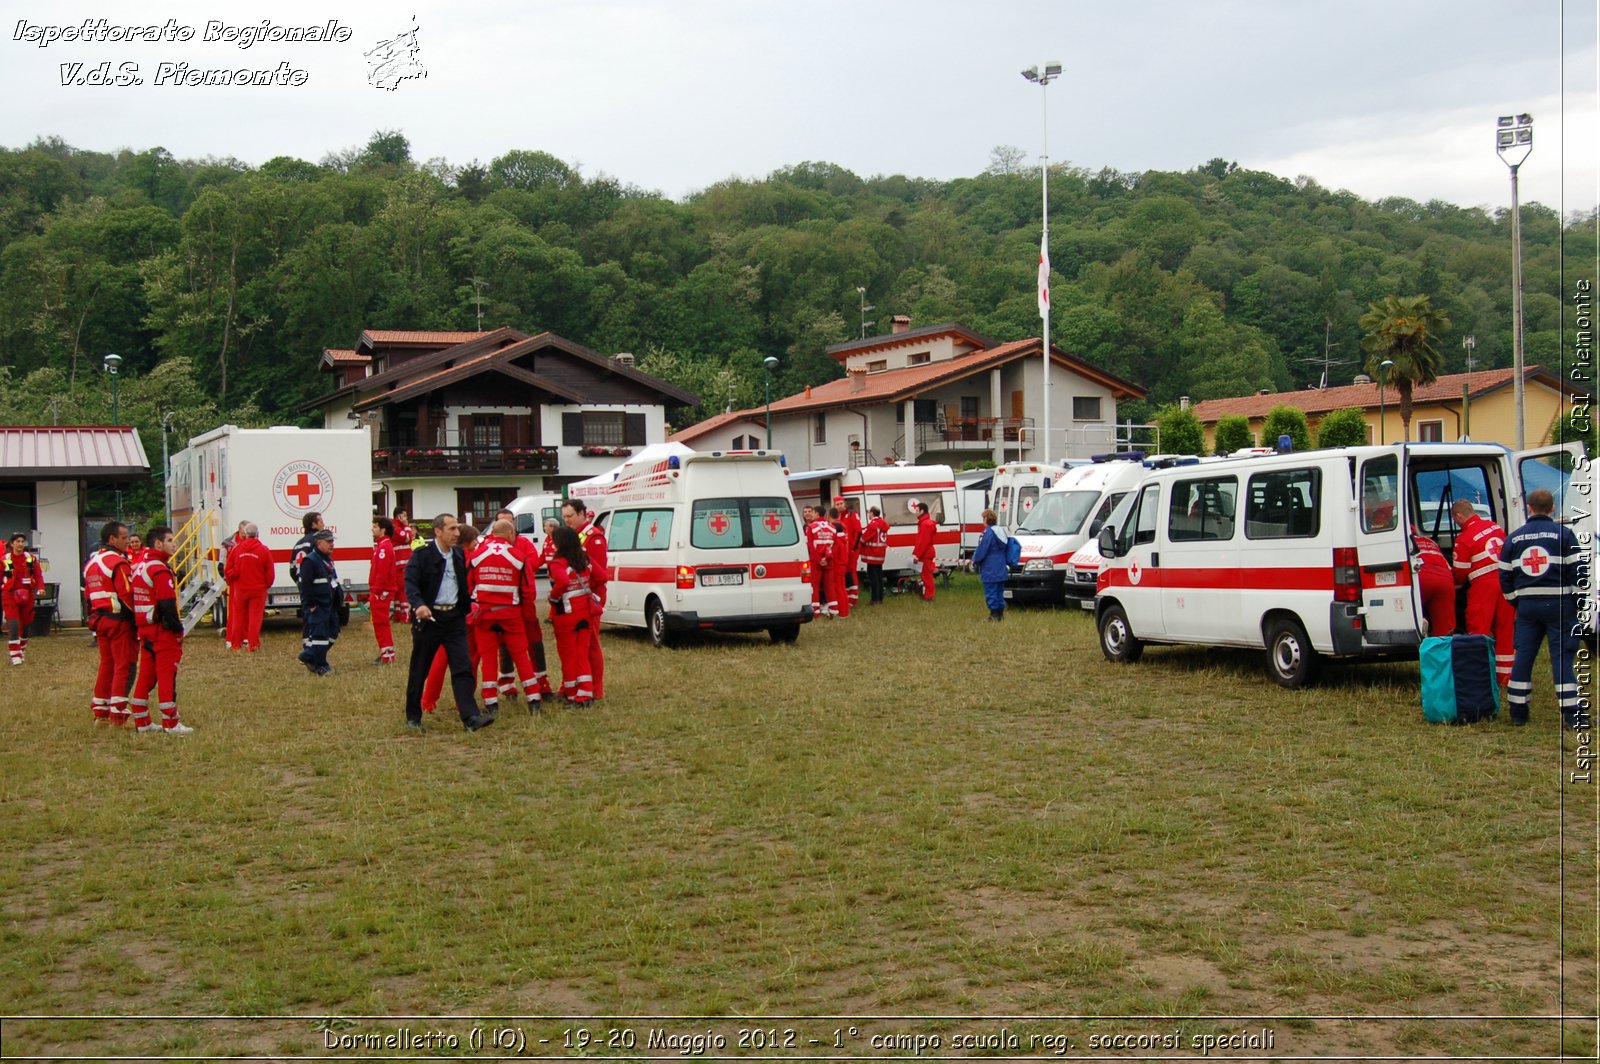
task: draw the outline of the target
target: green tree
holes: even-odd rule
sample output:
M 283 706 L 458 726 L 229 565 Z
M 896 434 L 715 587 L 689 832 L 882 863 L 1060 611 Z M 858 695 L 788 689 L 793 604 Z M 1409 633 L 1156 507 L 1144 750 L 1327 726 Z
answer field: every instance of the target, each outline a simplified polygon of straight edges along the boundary
M 1163 453 L 1174 454 L 1199 455 L 1204 452 L 1204 434 L 1203 425 L 1192 411 L 1183 409 L 1174 404 L 1163 407 L 1157 412 L 1156 421 L 1159 431 L 1159 444 Z
M 1254 446 L 1254 437 L 1250 430 L 1248 418 L 1241 415 L 1230 415 L 1219 418 L 1215 431 L 1215 453 L 1221 455 L 1230 454 L 1238 450 Z
M 1332 411 L 1322 418 L 1318 426 L 1317 443 L 1318 448 L 1331 448 L 1363 445 L 1367 442 L 1367 421 L 1364 413 L 1360 408 L 1351 407 Z
M 1393 386 L 1398 394 L 1404 439 L 1409 439 L 1415 386 L 1432 383 L 1443 369 L 1444 359 L 1434 343 L 1435 338 L 1450 328 L 1452 324 L 1444 311 L 1434 308 L 1427 295 L 1389 296 L 1371 304 L 1358 323 L 1366 333 L 1361 346 L 1367 354 L 1366 372 L 1379 381 Z M 1386 360 L 1393 363 L 1388 368 L 1382 365 Z
M 1288 405 L 1279 405 L 1269 411 L 1264 423 L 1261 435 L 1263 446 L 1276 447 L 1280 436 L 1289 435 L 1294 451 L 1311 450 L 1311 439 L 1306 415 L 1302 410 Z

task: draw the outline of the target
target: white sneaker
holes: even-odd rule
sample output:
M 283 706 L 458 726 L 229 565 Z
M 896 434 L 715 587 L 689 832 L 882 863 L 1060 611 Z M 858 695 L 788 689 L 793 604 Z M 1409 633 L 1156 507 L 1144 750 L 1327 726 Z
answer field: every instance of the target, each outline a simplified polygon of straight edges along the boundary
M 181 722 L 177 722 L 169 727 L 162 726 L 162 730 L 167 734 L 172 735 L 185 735 L 192 734 L 195 730 Z
M 162 730 L 160 724 L 153 722 L 136 727 L 136 732 L 141 733 L 153 733 Z

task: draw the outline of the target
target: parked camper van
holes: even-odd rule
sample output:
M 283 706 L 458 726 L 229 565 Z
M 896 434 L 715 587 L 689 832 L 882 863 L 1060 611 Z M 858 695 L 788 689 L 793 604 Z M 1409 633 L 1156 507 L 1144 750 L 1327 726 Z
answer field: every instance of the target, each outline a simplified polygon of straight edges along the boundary
M 1269 676 L 1287 688 L 1310 682 L 1322 657 L 1349 659 L 1415 657 L 1427 626 L 1414 573 L 1421 566 L 1408 530 L 1414 523 L 1450 554 L 1457 533 L 1447 515 L 1451 502 L 1466 498 L 1510 530 L 1524 521 L 1523 491 L 1512 455 L 1494 445 L 1408 443 L 1231 459 L 1154 471 L 1140 486 L 1124 521 L 1108 522 L 1098 538 L 1106 563 L 1100 573 L 1095 608 L 1102 652 L 1112 661 L 1135 662 L 1146 644 L 1198 644 L 1267 648 Z
M 1070 596 L 1088 597 L 1093 595 L 1092 585 L 1077 583 L 1069 562 L 1073 554 L 1098 532 L 1111 511 L 1149 472 L 1140 452 L 1125 452 L 1065 471 L 1033 504 L 1015 532 L 1021 548 L 1021 564 L 1007 580 L 1004 595 L 1010 602 L 1067 604 Z
M 737 631 L 767 630 L 774 642 L 793 642 L 812 614 L 807 553 L 781 454 L 767 451 L 727 452 L 714 451 L 639 460 L 625 464 L 602 496 L 588 499 L 608 537 L 611 575 L 603 621 L 647 630 L 655 645 L 666 645 L 683 632 L 698 630 Z
M 865 521 L 868 507 L 878 506 L 890 527 L 884 569 L 885 580 L 892 583 L 900 578 L 920 571 L 911 557 L 917 535 L 918 503 L 927 503 L 936 526 L 935 539 L 936 562 L 940 569 L 952 569 L 958 561 L 961 537 L 960 514 L 954 473 L 948 465 L 899 465 L 895 466 L 868 466 L 845 469 L 840 475 L 839 492 Z

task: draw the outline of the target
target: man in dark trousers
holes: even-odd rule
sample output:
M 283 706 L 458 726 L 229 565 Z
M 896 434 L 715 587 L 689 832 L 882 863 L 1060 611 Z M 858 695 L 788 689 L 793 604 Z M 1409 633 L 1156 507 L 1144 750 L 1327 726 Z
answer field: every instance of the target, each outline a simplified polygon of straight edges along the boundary
M 1573 667 L 1580 641 L 1578 634 L 1582 588 L 1590 586 L 1587 555 L 1572 529 L 1555 521 L 1553 492 L 1539 487 L 1526 494 L 1528 521 L 1506 539 L 1499 557 L 1498 583 L 1515 610 L 1515 654 L 1507 695 L 1512 725 L 1528 724 L 1533 670 L 1541 643 L 1548 643 L 1556 701 L 1568 730 L 1586 729 L 1591 720 Z
M 433 542 L 415 550 L 405 570 L 406 594 L 411 609 L 412 641 L 405 709 L 407 729 L 422 731 L 422 693 L 430 665 L 441 647 L 445 650 L 458 711 L 466 730 L 475 731 L 492 724 L 495 718 L 477 713 L 476 686 L 468 642 L 466 616 L 470 605 L 466 560 L 457 545 L 460 527 L 454 515 L 441 514 L 433 520 Z
M 334 534 L 325 529 L 313 533 L 313 549 L 301 558 L 299 568 L 301 599 L 307 604 L 305 618 L 306 644 L 298 659 L 314 674 L 322 677 L 332 671 L 326 658 L 339 632 L 339 614 L 344 601 L 343 593 L 332 557 Z

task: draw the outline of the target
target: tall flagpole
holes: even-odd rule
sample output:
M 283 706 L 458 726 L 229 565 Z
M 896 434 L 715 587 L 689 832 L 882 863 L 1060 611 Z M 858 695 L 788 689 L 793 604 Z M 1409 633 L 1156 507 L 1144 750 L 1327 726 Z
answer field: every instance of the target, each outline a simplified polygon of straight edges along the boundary
M 1042 462 L 1049 465 L 1051 458 L 1051 361 L 1048 239 L 1048 126 L 1046 94 L 1042 93 L 1042 120 L 1043 128 L 1041 166 L 1042 206 L 1042 228 L 1038 285 L 1039 309 L 1042 320 L 1043 389 L 1042 445 Z M 1062 66 L 1058 61 L 1044 64 L 1044 73 L 1040 73 L 1037 67 L 1031 67 L 1022 72 L 1023 76 L 1043 89 L 1062 72 Z

